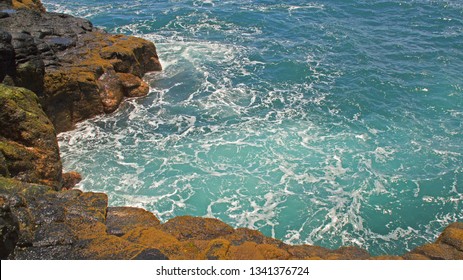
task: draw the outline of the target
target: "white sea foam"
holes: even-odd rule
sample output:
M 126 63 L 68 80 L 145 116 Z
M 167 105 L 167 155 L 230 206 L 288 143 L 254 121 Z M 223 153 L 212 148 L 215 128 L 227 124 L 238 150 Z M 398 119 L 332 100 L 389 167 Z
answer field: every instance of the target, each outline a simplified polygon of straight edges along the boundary
M 138 8 L 128 8 L 144 19 L 125 22 L 113 30 L 139 35 L 156 43 L 163 67 L 163 72 L 147 74 L 145 78 L 151 85 L 149 97 L 127 101 L 116 113 L 83 122 L 73 131 L 60 134 L 59 139 L 66 170 L 76 169 L 85 176 L 79 188 L 107 192 L 112 205 L 131 205 L 147 208 L 165 221 L 177 215 L 202 215 L 219 218 L 235 226 L 252 227 L 292 243 L 309 243 L 335 247 L 353 244 L 385 253 L 404 249 L 397 247 L 434 239 L 436 229 L 456 219 L 462 219 L 461 170 L 455 167 L 462 157 L 457 144 L 449 142 L 449 137 L 459 137 L 461 112 L 456 109 L 444 110 L 453 120 L 441 122 L 441 127 L 428 127 L 419 113 L 412 110 L 413 97 L 404 96 L 411 106 L 394 103 L 394 98 L 389 98 L 390 82 L 383 76 L 387 90 L 372 88 L 375 97 L 362 97 L 360 93 L 339 89 L 347 80 L 352 84 L 358 83 L 342 64 L 342 43 L 349 40 L 343 28 L 332 29 L 330 25 L 311 25 L 306 28 L 315 38 L 300 38 L 296 41 L 277 37 L 266 38 L 275 26 L 263 25 L 258 22 L 243 24 L 211 12 L 213 8 L 231 4 L 217 1 L 201 2 L 181 1 L 149 16 L 141 8 L 147 2 L 137 1 Z M 286 19 L 301 20 L 306 13 L 326 9 L 323 5 L 312 3 L 301 5 L 259 5 L 247 3 L 240 6 L 241 12 L 283 13 Z M 402 217 L 409 217 L 410 209 L 424 207 L 449 207 L 453 213 L 425 216 L 430 225 L 404 225 Z M 434 95 L 434 88 L 414 84 L 411 88 L 430 89 L 421 96 Z M 92 16 L 102 13 L 106 7 L 94 7 L 87 12 Z M 441 183 L 440 179 L 450 181 L 440 191 L 428 186 Z M 330 40 L 330 44 L 316 42 L 317 32 Z M 422 137 L 422 130 L 429 130 L 435 137 Z M 454 87 L 453 91 L 457 96 L 462 89 Z

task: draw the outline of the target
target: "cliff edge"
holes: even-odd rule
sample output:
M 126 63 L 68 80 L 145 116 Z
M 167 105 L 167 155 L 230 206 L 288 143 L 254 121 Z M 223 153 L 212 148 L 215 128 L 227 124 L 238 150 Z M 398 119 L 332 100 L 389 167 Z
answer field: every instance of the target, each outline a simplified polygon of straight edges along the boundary
M 161 70 L 154 43 L 135 37 L 109 34 L 95 27 L 89 21 L 64 14 L 45 12 L 39 1 L 13 1 L 9 9 L 0 10 L 0 53 L 2 66 L 0 72 L 0 82 L 13 86 L 24 87 L 36 93 L 45 112 L 49 117 L 58 133 L 72 129 L 76 123 L 100 114 L 114 112 L 125 97 L 139 97 L 147 94 L 150 88 L 141 78 L 147 72 Z M 8 1 L 2 0 L 3 6 L 8 7 Z

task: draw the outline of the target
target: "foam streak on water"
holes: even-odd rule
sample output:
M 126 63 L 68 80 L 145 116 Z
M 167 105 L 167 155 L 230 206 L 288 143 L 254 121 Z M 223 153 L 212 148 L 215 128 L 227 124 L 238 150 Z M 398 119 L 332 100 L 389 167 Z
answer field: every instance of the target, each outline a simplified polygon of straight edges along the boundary
M 109 31 L 137 35 L 155 42 L 164 68 L 163 72 L 150 74 L 145 77 L 152 85 L 149 97 L 127 101 L 117 112 L 81 123 L 75 131 L 60 134 L 59 139 L 65 169 L 80 171 L 84 177 L 80 189 L 107 192 L 111 204 L 141 206 L 155 213 L 164 221 L 178 215 L 217 217 L 237 227 L 250 227 L 291 243 L 310 243 L 334 248 L 344 245 L 359 245 L 374 254 L 400 254 L 435 237 L 448 223 L 463 219 L 463 95 L 461 72 L 463 65 L 463 5 L 458 1 L 284 1 L 147 1 L 101 1 L 85 0 L 73 3 L 57 0 L 44 1 L 48 9 L 86 17 Z

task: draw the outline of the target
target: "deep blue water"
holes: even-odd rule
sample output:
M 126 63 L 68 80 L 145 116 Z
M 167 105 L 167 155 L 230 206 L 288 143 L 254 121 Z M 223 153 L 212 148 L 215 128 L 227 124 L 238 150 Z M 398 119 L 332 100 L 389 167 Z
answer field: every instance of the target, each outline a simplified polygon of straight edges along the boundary
M 344 245 L 359 245 L 374 254 L 400 254 L 425 242 L 433 241 L 447 223 L 463 219 L 463 1 L 358 1 L 340 0 L 318 1 L 199 1 L 45 0 L 47 10 L 65 12 L 86 18 L 108 31 L 140 36 L 156 43 L 164 70 L 144 77 L 152 87 L 148 97 L 128 101 L 114 114 L 98 117 L 80 124 L 77 129 L 60 135 L 60 143 L 65 169 L 80 171 L 84 177 L 80 189 L 108 192 L 111 204 L 141 206 L 155 213 L 164 221 L 178 215 L 188 215 L 216 217 L 236 227 L 250 227 L 290 243 L 308 243 L 334 248 Z

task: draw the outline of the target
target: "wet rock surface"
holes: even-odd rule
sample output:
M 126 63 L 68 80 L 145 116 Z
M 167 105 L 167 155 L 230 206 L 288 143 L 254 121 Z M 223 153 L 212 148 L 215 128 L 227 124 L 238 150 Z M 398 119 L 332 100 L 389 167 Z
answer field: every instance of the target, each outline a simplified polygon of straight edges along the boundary
M 235 229 L 216 219 L 185 216 L 174 218 L 163 224 L 151 213 L 139 208 L 129 207 L 108 207 L 107 195 L 100 193 L 83 192 L 75 189 L 56 191 L 47 186 L 25 183 L 14 179 L 0 177 L 0 201 L 8 204 L 7 210 L 11 215 L 10 221 L 16 221 L 18 230 L 10 222 L 11 233 L 2 235 L 2 240 L 11 240 L 9 244 L 17 243 L 14 249 L 9 249 L 8 258 L 14 259 L 191 259 L 227 260 L 272 259 L 284 260 L 297 259 L 365 260 L 440 259 L 463 259 L 463 253 L 461 249 L 463 228 L 462 223 L 455 223 L 446 228 L 435 243 L 423 245 L 402 256 L 370 256 L 367 251 L 356 247 L 343 247 L 335 250 L 309 245 L 289 245 L 275 239 L 267 237 L 257 231 L 243 228 Z
M 76 123 L 102 113 L 110 113 L 117 109 L 124 98 L 144 96 L 148 93 L 149 87 L 141 78 L 146 72 L 162 70 L 160 65 L 154 44 L 143 39 L 121 35 L 113 35 L 96 28 L 87 20 L 63 14 L 45 12 L 38 8 L 36 9 L 26 9 L 8 10 L 0 15 L 0 53 L 1 63 L 0 82 L 29 89 L 36 93 L 44 110 L 51 120 L 57 132 L 65 131 L 73 128 Z

